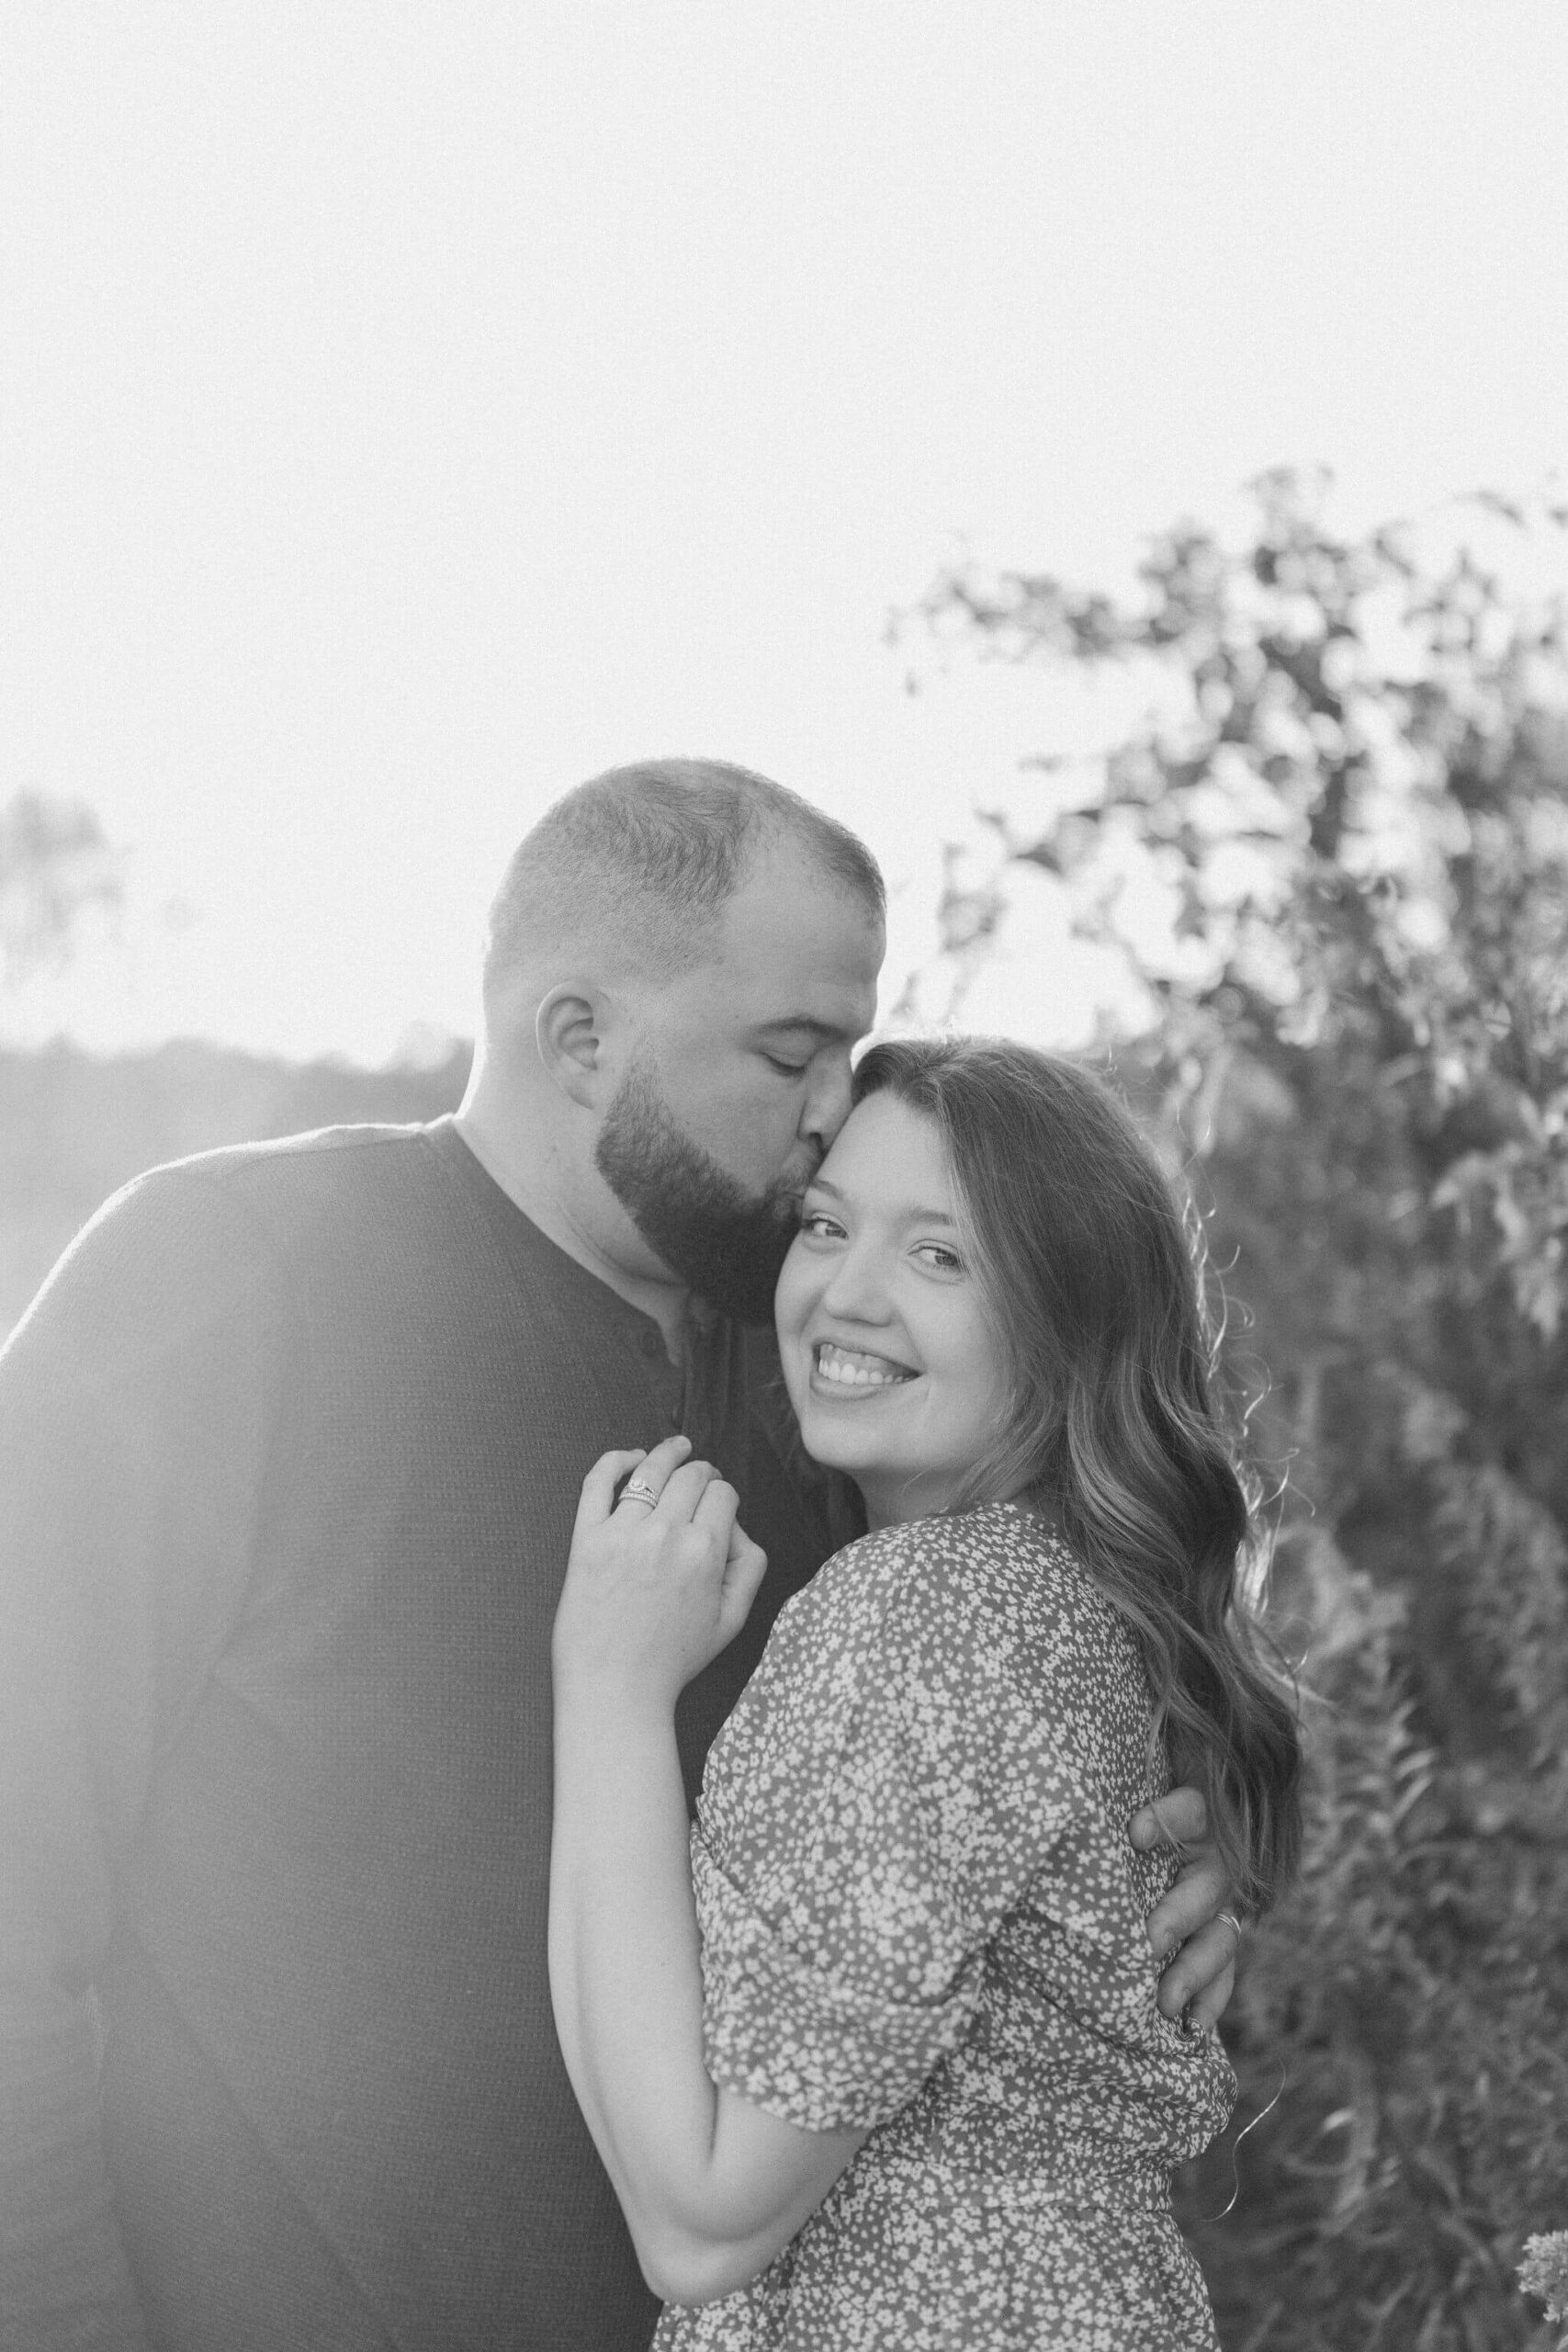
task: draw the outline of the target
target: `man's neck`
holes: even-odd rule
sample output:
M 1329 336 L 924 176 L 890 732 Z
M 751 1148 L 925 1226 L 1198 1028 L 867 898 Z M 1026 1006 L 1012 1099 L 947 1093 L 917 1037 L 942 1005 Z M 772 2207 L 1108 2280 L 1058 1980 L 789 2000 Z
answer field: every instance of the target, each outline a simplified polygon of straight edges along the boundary
M 505 1195 L 559 1249 L 628 1304 L 659 1324 L 671 1363 L 683 1364 L 688 1343 L 689 1290 L 683 1283 L 640 1275 L 606 1254 L 574 1217 L 557 1176 L 558 1165 L 542 1164 L 536 1156 L 517 1147 L 485 1113 L 482 1105 L 468 1101 L 456 1114 L 455 1125 L 465 1144 Z

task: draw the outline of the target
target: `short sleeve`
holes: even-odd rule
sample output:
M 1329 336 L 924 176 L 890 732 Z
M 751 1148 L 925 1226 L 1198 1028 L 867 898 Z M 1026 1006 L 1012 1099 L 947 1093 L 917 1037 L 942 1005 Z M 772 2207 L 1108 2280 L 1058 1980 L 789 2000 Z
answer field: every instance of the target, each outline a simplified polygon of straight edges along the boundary
M 987 1944 L 1086 1808 L 1054 1723 L 1049 1693 L 1023 1657 L 1010 1616 L 995 1526 L 982 1535 L 965 1520 L 936 1520 L 883 1532 L 845 1549 L 780 1617 L 762 1664 L 715 1748 L 693 1838 L 694 1879 L 703 1940 L 706 2059 L 715 2082 L 808 2130 L 875 2126 L 900 2108 L 964 2036 L 976 2008 Z

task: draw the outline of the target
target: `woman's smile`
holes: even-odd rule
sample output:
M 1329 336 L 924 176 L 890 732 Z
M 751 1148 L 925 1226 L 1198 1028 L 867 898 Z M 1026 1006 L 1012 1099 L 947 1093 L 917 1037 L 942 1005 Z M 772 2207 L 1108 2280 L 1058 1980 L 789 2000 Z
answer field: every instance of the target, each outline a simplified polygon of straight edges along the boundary
M 855 1401 L 904 1385 L 920 1376 L 913 1368 L 884 1355 L 828 1340 L 818 1340 L 812 1348 L 812 1391 L 838 1402 Z

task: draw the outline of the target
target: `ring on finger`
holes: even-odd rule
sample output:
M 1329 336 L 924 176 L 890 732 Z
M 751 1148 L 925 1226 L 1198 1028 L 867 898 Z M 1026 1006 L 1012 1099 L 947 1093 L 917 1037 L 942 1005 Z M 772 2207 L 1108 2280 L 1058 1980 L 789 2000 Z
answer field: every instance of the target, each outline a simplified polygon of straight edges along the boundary
M 1230 1911 L 1222 1910 L 1217 1915 L 1218 1919 L 1227 1922 L 1234 1928 L 1238 1951 L 1243 1938 L 1243 1928 L 1239 1918 Z
M 656 1508 L 660 1499 L 659 1492 L 646 1480 L 635 1475 L 626 1482 L 620 1500 L 641 1503 L 651 1509 Z

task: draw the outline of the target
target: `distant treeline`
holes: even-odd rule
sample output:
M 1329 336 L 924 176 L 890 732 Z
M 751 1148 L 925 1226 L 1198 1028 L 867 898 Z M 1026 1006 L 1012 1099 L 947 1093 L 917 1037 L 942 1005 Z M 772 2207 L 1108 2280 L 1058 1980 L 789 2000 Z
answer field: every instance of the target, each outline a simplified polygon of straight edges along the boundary
M 146 1168 L 219 1147 L 344 1123 L 403 1123 L 428 1120 L 456 1108 L 468 1078 L 472 1047 L 456 1043 L 446 1059 L 434 1067 L 393 1066 L 375 1071 L 329 1058 L 300 1065 L 200 1041 L 180 1040 L 152 1049 L 104 1057 L 61 1041 L 36 1051 L 0 1049 L 0 1333 L 17 1319 L 65 1244 L 105 1199 Z

